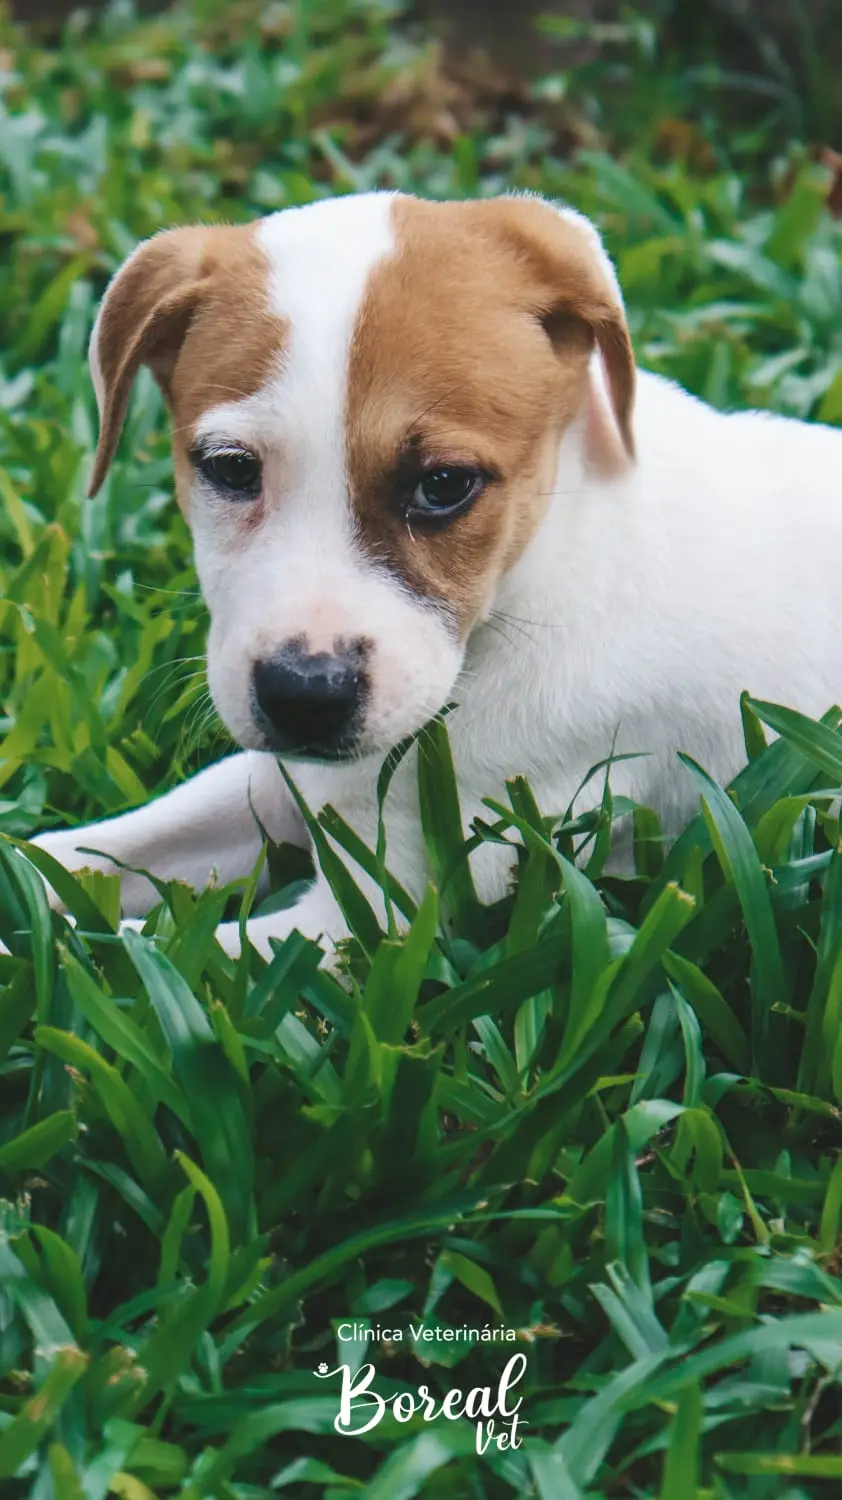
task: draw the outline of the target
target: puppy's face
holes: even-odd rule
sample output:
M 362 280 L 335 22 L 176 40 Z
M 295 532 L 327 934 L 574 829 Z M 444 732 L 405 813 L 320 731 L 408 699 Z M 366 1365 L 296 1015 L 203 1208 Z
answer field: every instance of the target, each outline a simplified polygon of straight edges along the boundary
M 232 734 L 244 746 L 327 760 L 387 751 L 441 708 L 453 690 L 471 629 L 491 609 L 497 585 L 533 537 L 547 507 L 564 430 L 581 414 L 594 462 L 610 469 L 629 457 L 634 368 L 616 283 L 594 232 L 585 222 L 529 198 L 446 205 L 378 193 L 283 212 L 248 227 L 173 230 L 142 245 L 111 284 L 93 334 L 92 363 L 103 423 L 92 487 L 99 485 L 114 451 L 133 375 L 143 361 L 151 366 L 172 409 L 177 492 L 193 533 L 199 576 L 211 616 L 209 679 L 216 706 Z M 607 381 L 593 385 L 594 345 L 600 346 Z

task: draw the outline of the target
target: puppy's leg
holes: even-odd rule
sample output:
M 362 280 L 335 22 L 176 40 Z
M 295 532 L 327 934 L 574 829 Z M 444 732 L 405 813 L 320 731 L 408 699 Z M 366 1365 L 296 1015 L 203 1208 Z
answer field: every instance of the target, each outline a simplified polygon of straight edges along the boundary
M 215 764 L 167 794 L 134 811 L 85 827 L 45 833 L 32 840 L 70 871 L 87 868 L 120 873 L 114 862 L 142 868 L 163 880 L 179 879 L 200 890 L 214 879 L 219 885 L 250 874 L 259 854 L 262 836 L 260 824 L 274 841 L 309 845 L 306 829 L 288 794 L 273 757 L 257 752 L 242 752 Z M 122 872 L 122 909 L 127 915 L 142 916 L 158 902 L 156 890 L 145 878 Z
M 315 941 L 323 940 L 329 957 L 332 946 L 350 934 L 347 924 L 327 882 L 321 874 L 312 886 L 293 907 L 269 915 L 250 918 L 246 925 L 247 942 L 269 961 L 273 955 L 271 940 L 284 941 L 294 930 Z M 216 930 L 216 937 L 223 949 L 233 957 L 238 957 L 241 951 L 241 927 L 235 920 L 221 924 Z
M 324 874 L 320 870 L 313 884 L 293 907 L 269 915 L 250 918 L 246 928 L 247 940 L 268 959 L 273 955 L 269 940 L 283 941 L 294 929 L 312 940 L 323 940 L 329 955 L 333 945 L 349 935 L 349 930 L 339 905 Z M 422 896 L 428 876 L 414 788 L 411 782 L 409 797 L 396 795 L 386 813 L 387 838 L 386 867 L 416 901 Z M 376 788 L 372 786 L 356 786 L 351 794 L 343 796 L 335 787 L 329 800 L 371 851 L 376 846 L 378 818 Z M 371 907 L 382 929 L 386 931 L 386 914 L 383 893 L 378 884 L 335 844 L 333 848 Z M 239 923 L 229 921 L 217 928 L 217 936 L 224 949 L 235 957 L 240 953 L 241 937 Z M 315 811 L 322 799 L 313 795 L 316 787 L 307 787 L 309 805 Z M 406 925 L 397 913 L 399 926 Z

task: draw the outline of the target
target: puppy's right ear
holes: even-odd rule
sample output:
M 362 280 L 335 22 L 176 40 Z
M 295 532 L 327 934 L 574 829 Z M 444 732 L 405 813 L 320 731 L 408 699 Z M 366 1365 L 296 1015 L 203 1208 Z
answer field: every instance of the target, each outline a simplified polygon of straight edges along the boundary
M 110 283 L 95 322 L 89 348 L 90 367 L 99 410 L 100 432 L 88 494 L 93 496 L 101 486 L 115 453 L 124 420 L 132 385 L 141 364 L 149 366 L 167 398 L 172 371 L 206 281 L 203 271 L 208 237 L 214 231 L 193 227 L 160 232 L 135 250 Z

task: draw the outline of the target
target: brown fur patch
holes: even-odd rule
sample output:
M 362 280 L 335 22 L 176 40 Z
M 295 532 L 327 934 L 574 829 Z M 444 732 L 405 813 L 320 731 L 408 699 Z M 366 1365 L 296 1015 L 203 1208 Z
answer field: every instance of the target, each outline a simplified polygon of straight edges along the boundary
M 276 369 L 286 332 L 270 308 L 267 283 L 269 265 L 255 238 L 256 225 L 181 228 L 163 233 L 143 244 L 113 281 L 102 305 L 95 346 L 102 383 L 100 437 L 89 492 L 97 492 L 115 452 L 135 374 L 142 364 L 150 366 L 174 415 L 173 449 L 179 502 L 185 506 L 189 475 L 189 453 L 196 421 L 208 407 L 254 394 Z
M 560 435 L 582 408 L 589 385 L 587 364 L 596 338 L 603 349 L 617 424 L 630 451 L 634 367 L 622 312 L 583 232 L 538 202 L 514 199 L 439 204 L 401 198 L 392 207 L 398 250 L 374 270 L 360 313 L 350 354 L 347 424 L 347 453 L 351 502 L 363 544 L 373 558 L 383 560 L 418 592 L 451 608 L 463 635 L 477 619 L 501 574 L 514 563 L 538 528 L 548 505 Z M 472 464 L 498 475 L 468 511 L 448 522 L 406 521 L 395 479 L 410 452 L 419 464 Z

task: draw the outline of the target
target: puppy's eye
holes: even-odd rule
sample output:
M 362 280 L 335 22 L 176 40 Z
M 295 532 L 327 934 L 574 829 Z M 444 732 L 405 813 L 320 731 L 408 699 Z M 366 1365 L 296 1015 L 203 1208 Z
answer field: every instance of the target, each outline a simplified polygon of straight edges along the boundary
M 216 489 L 234 498 L 254 498 L 259 494 L 262 480 L 261 461 L 248 451 L 233 448 L 209 453 L 198 453 L 194 455 L 194 461 L 203 478 Z
M 459 466 L 443 466 L 426 472 L 417 485 L 412 495 L 409 509 L 411 513 L 429 515 L 454 513 L 466 507 L 479 493 L 486 483 L 486 476 L 477 470 Z

